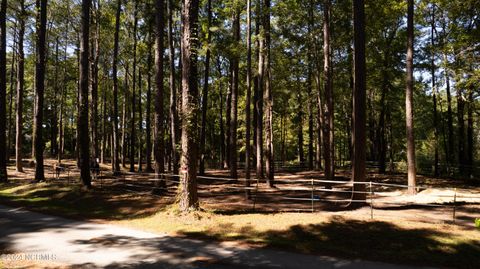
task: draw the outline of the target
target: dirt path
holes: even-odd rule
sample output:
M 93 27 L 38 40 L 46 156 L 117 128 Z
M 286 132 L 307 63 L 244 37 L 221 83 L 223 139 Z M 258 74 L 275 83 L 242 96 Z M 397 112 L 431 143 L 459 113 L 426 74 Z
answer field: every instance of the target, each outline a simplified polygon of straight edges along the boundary
M 89 268 L 247 268 L 376 268 L 414 268 L 403 266 L 358 260 L 347 260 L 330 257 L 305 255 L 267 249 L 255 249 L 237 245 L 233 243 L 226 243 L 208 242 L 143 232 L 111 225 L 70 220 L 8 207 L 0 206 L 0 246 L 10 250 L 13 254 L 2 256 L 3 262 L 8 262 L 4 259 L 25 259 L 27 254 L 38 259 L 43 258 L 68 267 Z

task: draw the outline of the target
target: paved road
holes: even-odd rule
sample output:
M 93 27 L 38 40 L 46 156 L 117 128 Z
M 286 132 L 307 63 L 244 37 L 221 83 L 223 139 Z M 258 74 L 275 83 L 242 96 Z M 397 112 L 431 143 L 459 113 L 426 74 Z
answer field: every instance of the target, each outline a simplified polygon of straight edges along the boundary
M 16 208 L 0 206 L 0 245 L 18 253 L 50 255 L 54 257 L 56 262 L 74 267 L 85 268 L 256 268 L 372 268 L 405 269 L 410 267 L 357 260 L 346 260 L 323 256 L 304 255 L 268 249 L 256 249 L 244 247 L 231 243 L 208 242 L 145 232 L 111 225 L 72 220 L 31 212 Z

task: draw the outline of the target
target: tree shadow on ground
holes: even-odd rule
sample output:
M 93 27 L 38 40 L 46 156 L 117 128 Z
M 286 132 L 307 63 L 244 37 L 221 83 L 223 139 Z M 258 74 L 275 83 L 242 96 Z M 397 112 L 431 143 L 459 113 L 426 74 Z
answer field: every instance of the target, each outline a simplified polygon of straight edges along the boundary
M 332 217 L 329 222 L 319 224 L 299 225 L 292 226 L 287 230 L 271 230 L 264 232 L 258 231 L 249 226 L 238 229 L 238 234 L 230 238 L 237 240 L 244 240 L 257 245 L 259 241 L 263 247 L 285 249 L 301 253 L 330 255 L 354 259 L 358 258 L 367 260 L 388 262 L 400 264 L 425 265 L 432 266 L 464 268 L 480 268 L 480 241 L 472 239 L 460 241 L 443 232 L 426 229 L 404 229 L 390 223 L 378 221 L 370 221 L 348 220 L 341 217 Z M 183 236 L 207 239 L 224 239 L 225 230 L 234 229 L 234 224 L 202 232 L 184 232 Z
M 123 187 L 114 185 L 107 188 L 95 188 L 92 190 L 84 190 L 78 185 L 66 184 L 65 183 L 47 183 L 24 185 L 17 191 L 0 195 L 0 203 L 12 206 L 20 206 L 28 208 L 29 210 L 43 212 L 75 219 L 87 219 L 114 220 L 129 219 L 147 217 L 156 213 L 161 209 L 171 203 L 171 197 L 159 197 L 132 191 L 130 192 L 125 191 Z M 1 185 L 1 189 L 11 188 L 16 185 L 8 184 L 10 185 Z

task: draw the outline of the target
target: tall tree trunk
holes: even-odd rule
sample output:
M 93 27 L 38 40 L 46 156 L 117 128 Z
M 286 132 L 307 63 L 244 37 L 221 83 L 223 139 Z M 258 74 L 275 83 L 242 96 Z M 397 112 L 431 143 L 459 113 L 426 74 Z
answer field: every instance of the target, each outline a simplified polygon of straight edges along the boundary
M 297 89 L 297 109 L 296 107 L 297 113 L 296 117 L 297 119 L 297 150 L 297 160 L 301 165 L 304 161 L 304 155 L 303 146 L 304 142 L 303 131 L 303 124 L 302 97 L 301 93 L 303 89 L 302 88 L 299 79 L 297 79 L 297 84 L 298 82 Z
M 147 63 L 147 85 L 146 108 L 146 172 L 152 172 L 153 170 L 151 164 L 152 160 L 151 159 L 152 154 L 151 133 L 151 98 L 152 100 L 151 94 L 152 96 L 151 89 L 151 78 L 152 60 L 152 56 L 151 49 L 148 50 Z
M 128 81 L 129 67 L 129 63 L 127 59 L 125 66 L 124 87 L 123 101 L 122 108 L 122 139 L 121 137 L 122 143 L 122 167 L 126 168 L 127 148 L 127 143 L 126 139 L 127 139 L 126 133 L 127 127 L 127 113 L 128 91 Z
M 200 157 L 199 174 L 204 176 L 205 172 L 205 158 L 206 130 L 207 119 L 208 99 L 209 74 L 210 68 L 210 56 L 211 52 L 209 46 L 210 46 L 211 34 L 210 29 L 212 17 L 211 4 L 211 0 L 208 0 L 207 5 L 208 20 L 207 25 L 207 49 L 205 63 L 205 70 L 204 83 L 202 95 L 202 119 L 201 123 L 200 144 Z
M 413 92 L 414 88 L 413 67 L 414 47 L 413 49 L 414 39 L 414 5 L 413 0 L 408 0 L 407 29 L 407 59 L 406 68 L 407 72 L 406 79 L 406 123 L 407 145 L 407 154 L 408 176 L 408 187 L 409 185 L 408 193 L 412 195 L 416 194 L 416 172 L 415 149 L 413 111 Z
M 15 69 L 16 65 L 16 60 L 18 52 L 16 53 L 17 40 L 17 36 L 18 35 L 14 34 L 12 47 L 12 57 L 10 70 L 9 87 L 9 101 L 8 124 L 8 137 L 7 144 L 8 142 L 8 147 L 6 155 L 6 160 L 8 161 L 13 151 L 13 107 L 14 85 L 14 74 L 16 73 Z M 17 33 L 17 24 L 16 22 L 13 28 L 14 33 Z
M 95 27 L 94 36 L 92 40 L 91 53 L 92 60 L 90 64 L 91 80 L 90 78 L 91 94 L 91 117 L 90 122 L 91 126 L 92 148 L 93 157 L 95 158 L 99 157 L 99 144 L 98 119 L 98 73 L 99 51 L 99 45 L 100 23 L 99 21 L 100 17 L 99 11 L 100 12 L 99 0 L 93 0 L 93 16 L 92 21 Z
M 51 125 L 51 136 L 50 138 L 51 142 L 50 153 L 52 157 L 57 155 L 58 147 L 57 139 L 58 131 L 58 111 L 57 109 L 58 105 L 59 83 L 59 79 L 58 75 L 59 69 L 59 39 L 57 36 L 55 44 L 55 63 L 54 80 L 54 84 L 53 86 L 54 90 L 52 114 Z
M 316 84 L 317 86 L 316 97 L 317 115 L 317 123 L 316 121 L 317 129 L 316 127 L 317 138 L 316 149 L 317 147 L 316 154 L 316 162 L 315 166 L 317 170 L 321 170 L 322 168 L 322 145 L 324 145 L 324 135 L 323 137 L 324 132 L 323 131 L 325 119 L 324 114 L 324 105 L 323 107 L 324 100 L 322 100 L 322 95 L 320 83 L 320 75 L 318 70 L 315 75 Z
M 438 120 L 437 105 L 437 91 L 436 87 L 435 66 L 435 53 L 434 49 L 435 44 L 434 42 L 435 20 L 435 5 L 433 4 L 432 8 L 431 31 L 431 44 L 432 48 L 431 55 L 431 76 L 432 76 L 431 80 L 432 85 L 433 105 L 433 114 L 434 136 L 434 169 L 433 173 L 436 178 L 439 174 L 439 152 L 438 148 L 439 138 Z
M 354 0 L 353 4 L 354 30 L 354 75 L 355 79 L 354 85 L 353 112 L 353 134 L 354 132 L 353 139 L 353 155 L 354 153 L 352 168 L 352 180 L 354 183 L 354 191 L 353 200 L 366 200 L 365 188 L 366 189 L 364 184 L 355 184 L 355 182 L 365 182 L 366 176 L 366 169 L 365 165 L 366 161 L 366 152 L 365 148 L 366 138 L 365 130 L 366 126 L 366 71 L 365 48 L 365 23 L 364 0 Z
M 325 166 L 325 178 L 328 180 L 334 180 L 334 144 L 333 129 L 334 131 L 333 122 L 334 115 L 333 108 L 333 99 L 332 76 L 331 59 L 330 36 L 330 18 L 331 0 L 324 0 L 324 15 L 323 30 L 324 44 L 323 48 L 324 52 L 324 82 L 325 96 L 323 114 L 324 112 L 323 137 Z
M 42 134 L 43 124 L 43 107 L 44 101 L 45 79 L 45 71 L 46 33 L 47 9 L 47 0 L 36 0 L 37 16 L 36 60 L 35 75 L 35 121 L 33 135 L 35 154 L 35 181 L 45 181 L 44 170 L 44 162 L 43 155 L 44 143 Z
M 173 173 L 178 175 L 179 161 L 179 154 L 178 150 L 179 138 L 180 131 L 179 130 L 179 122 L 177 110 L 177 91 L 175 83 L 175 51 L 173 37 L 173 0 L 167 0 L 168 6 L 168 36 L 169 56 L 170 74 L 169 78 L 170 94 L 170 106 L 169 110 L 170 114 L 170 121 L 171 143 Z
M 139 116 L 138 125 L 138 150 L 137 148 L 138 154 L 138 172 L 142 172 L 142 165 L 143 157 L 142 159 L 143 153 L 142 155 L 143 149 L 143 142 L 142 137 L 143 125 L 142 104 L 142 81 L 141 72 L 142 72 L 141 68 L 139 68 L 138 73 L 138 112 Z
M 197 167 L 198 112 L 199 108 L 198 99 L 197 70 L 197 60 L 198 40 L 197 25 L 199 4 L 199 0 L 183 0 L 182 13 L 182 23 L 183 27 L 182 38 L 182 125 L 182 144 L 181 173 L 179 192 L 180 209 L 185 212 L 199 207 L 197 191 L 197 186 L 196 177 Z
M 155 65 L 156 69 L 155 78 L 156 85 L 155 106 L 154 150 L 155 164 L 155 171 L 157 179 L 163 178 L 161 176 L 164 172 L 164 127 L 163 122 L 164 118 L 163 107 L 163 97 L 164 93 L 163 80 L 163 59 L 164 21 L 164 0 L 156 0 L 155 33 Z M 159 187 L 165 187 L 165 181 L 159 181 Z
M 79 137 L 77 138 L 80 142 L 80 176 L 84 186 L 91 188 L 90 167 L 90 156 L 89 135 L 88 119 L 89 109 L 88 102 L 89 80 L 89 40 L 90 12 L 91 0 L 82 0 L 81 28 L 82 36 L 80 49 L 81 59 L 80 58 L 81 64 L 79 80 L 80 80 L 80 106 L 78 128 L 78 133 Z
M 135 1 L 134 13 L 133 38 L 134 43 L 133 46 L 133 60 L 132 83 L 132 93 L 131 106 L 130 139 L 130 173 L 135 171 L 135 148 L 136 140 L 135 129 L 136 119 L 135 121 L 136 109 L 135 107 L 136 103 L 136 83 L 137 83 L 136 79 L 137 59 L 136 54 L 137 56 L 137 30 L 138 18 L 137 14 L 138 6 L 138 1 Z M 162 83 L 163 85 L 163 80 Z
M 65 134 L 64 129 L 65 127 L 63 121 L 64 107 L 66 91 L 67 79 L 68 81 L 67 72 L 67 50 L 68 44 L 67 40 L 68 24 L 67 27 L 64 38 L 65 38 L 64 50 L 63 67 L 62 89 L 60 99 L 59 125 L 59 150 L 57 156 L 57 160 L 60 165 L 64 152 L 64 132 Z
M 6 17 L 7 1 L 3 0 L 0 3 L 0 121 L 4 123 L 7 121 L 6 114 L 6 33 Z M 6 158 L 7 154 L 6 150 L 7 148 L 5 129 L 5 124 L 0 124 L 0 182 L 7 182 L 8 177 L 7 174 L 7 160 Z
M 238 115 L 238 98 L 239 76 L 239 57 L 236 55 L 234 55 L 232 63 L 232 84 L 231 107 L 231 124 L 229 125 L 230 129 L 230 142 L 229 140 L 230 148 L 230 178 L 237 178 L 237 131 L 238 121 L 237 123 Z M 233 34 L 234 40 L 238 45 L 240 41 L 240 11 L 239 7 L 234 7 L 233 24 Z
M 104 89 L 103 88 L 102 95 L 102 108 L 101 106 L 102 114 L 102 134 L 101 141 L 100 154 L 101 162 L 103 165 L 106 161 L 106 156 L 107 152 L 106 150 L 108 142 L 107 125 L 107 110 L 106 106 L 107 106 L 106 94 L 106 90 Z M 107 67 L 104 67 L 104 74 L 108 74 L 108 71 L 105 71 Z
M 26 19 L 25 2 L 24 0 L 21 0 L 20 3 L 21 10 L 19 15 L 18 49 L 17 72 L 16 113 L 16 172 L 23 172 L 22 158 L 23 158 L 22 150 L 23 146 L 23 108 L 24 86 L 24 60 L 25 56 L 24 51 L 25 20 Z
M 312 51 L 311 50 L 317 46 L 308 47 L 309 49 L 307 57 L 308 65 L 307 81 L 308 93 L 308 106 L 307 104 L 308 112 L 308 135 L 309 139 L 308 148 L 308 169 L 313 171 L 314 155 L 314 129 L 313 110 L 313 106 L 312 91 L 314 87 L 313 80 L 313 70 L 314 66 L 313 62 Z M 310 38 L 314 25 L 314 0 L 309 0 L 308 19 L 308 34 Z M 310 43 L 316 42 L 314 38 L 308 39 Z
M 387 99 L 387 95 L 389 91 L 390 87 L 389 74 L 388 69 L 390 66 L 390 60 L 391 56 L 390 47 L 397 33 L 397 29 L 393 30 L 387 38 L 387 47 L 384 53 L 383 65 L 382 74 L 383 79 L 382 84 L 382 90 L 380 104 L 381 102 L 381 109 L 379 119 L 379 125 L 377 138 L 378 142 L 379 150 L 379 173 L 385 173 L 386 169 L 387 149 L 386 126 L 386 122 L 385 118 L 386 116 L 386 112 L 389 106 Z
M 270 23 L 270 0 L 264 0 L 264 9 L 263 13 L 264 17 L 265 45 L 265 97 L 266 107 L 265 111 L 266 115 L 265 138 L 266 148 L 266 172 L 267 182 L 270 188 L 274 186 L 274 158 L 273 135 L 273 97 L 271 83 L 271 70 L 270 66 L 271 60 L 271 55 L 270 48 L 271 44 Z
M 263 17 L 262 13 L 263 9 L 262 4 L 262 0 L 258 0 L 256 10 L 257 8 L 257 27 L 259 34 L 257 43 L 258 59 L 258 64 L 257 87 L 255 102 L 256 126 L 256 176 L 258 180 L 264 178 L 263 169 L 263 105 L 264 75 L 264 60 L 265 56 L 264 47 L 265 38 L 266 37 L 262 36 L 263 32 L 263 23 L 260 22 Z
M 246 142 L 245 161 L 245 172 L 246 198 L 250 200 L 250 189 L 249 191 L 250 183 L 250 167 L 251 145 L 251 104 L 250 106 L 251 98 L 251 53 L 252 55 L 251 46 L 251 1 L 247 0 L 247 31 L 246 35 L 247 51 L 247 59 L 246 82 L 246 89 L 245 112 L 245 117 L 246 131 L 245 138 Z
M 120 172 L 119 149 L 119 141 L 118 118 L 118 88 L 117 65 L 118 61 L 119 39 L 120 22 L 121 4 L 121 0 L 118 0 L 117 3 L 116 16 L 115 23 L 114 44 L 113 61 L 112 65 L 113 81 L 113 116 L 112 114 L 113 122 L 113 144 L 112 169 L 115 175 Z
M 464 117 L 465 103 L 464 90 L 460 87 L 456 87 L 457 91 L 456 93 L 457 99 L 457 115 L 458 133 L 457 138 L 458 136 L 458 167 L 460 174 L 465 175 L 465 170 L 464 172 L 466 162 L 465 161 L 465 126 Z
M 474 97 L 473 95 L 474 91 L 473 87 L 469 89 L 468 94 L 467 118 L 467 136 L 466 159 L 466 174 L 469 178 L 473 178 L 473 174 L 474 170 L 473 164 L 474 158 L 473 160 L 474 154 L 473 156 L 474 148 L 474 135 L 473 131 L 474 125 L 473 112 L 475 108 L 475 103 Z
M 224 103 L 223 94 L 222 73 L 221 65 L 220 60 L 220 56 L 217 60 L 217 67 L 219 83 L 218 89 L 219 87 L 219 118 L 220 140 L 221 138 L 220 147 L 220 167 L 225 167 L 226 165 L 226 156 L 225 133 L 224 126 L 225 128 L 223 117 L 223 109 Z
M 226 168 L 230 169 L 231 163 L 231 146 L 230 142 L 231 136 L 231 116 L 232 116 L 231 112 L 232 98 L 233 82 L 232 78 L 233 76 L 233 72 L 232 68 L 233 64 L 231 60 L 230 62 L 229 71 L 228 73 L 229 77 L 229 81 L 227 89 L 226 98 L 226 109 L 225 114 L 226 112 L 225 129 L 226 127 L 225 134 L 226 134 L 225 141 L 225 163 L 224 168 Z
M 448 64 L 448 59 L 446 54 L 445 52 L 443 56 L 444 60 L 444 69 L 446 85 L 447 103 L 447 109 L 448 143 L 448 152 L 447 156 L 448 168 L 450 171 L 450 167 L 455 163 L 455 157 L 454 153 L 455 151 L 454 146 L 454 139 L 453 122 L 452 101 L 450 85 L 450 78 Z

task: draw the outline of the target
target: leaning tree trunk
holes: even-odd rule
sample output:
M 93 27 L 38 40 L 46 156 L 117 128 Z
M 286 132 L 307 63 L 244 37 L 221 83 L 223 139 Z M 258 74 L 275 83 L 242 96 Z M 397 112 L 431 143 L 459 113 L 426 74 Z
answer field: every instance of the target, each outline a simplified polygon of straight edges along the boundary
M 47 2 L 47 1 L 47 0 L 36 0 L 37 16 L 37 26 L 36 49 L 35 81 L 35 121 L 33 135 L 35 154 L 35 181 L 45 181 L 44 170 L 44 161 L 43 156 L 44 144 L 42 132 L 43 126 L 43 108 L 44 102 L 45 80 L 45 63 L 46 41 Z
M 416 170 L 415 151 L 413 111 L 413 89 L 414 85 L 413 70 L 413 58 L 414 50 L 413 52 L 414 32 L 414 5 L 413 0 L 408 0 L 407 32 L 407 62 L 406 66 L 407 71 L 406 82 L 406 122 L 407 144 L 407 152 L 408 174 L 408 190 L 409 194 L 414 195 L 416 192 Z
M 199 207 L 198 201 L 196 175 L 197 169 L 197 165 L 198 113 L 199 108 L 198 99 L 197 70 L 198 36 L 197 29 L 197 25 L 199 4 L 199 0 L 183 0 L 182 13 L 182 23 L 183 27 L 182 40 L 182 115 L 182 146 L 181 173 L 179 190 L 179 194 L 180 209 L 185 212 Z
M 80 85 L 79 102 L 80 106 L 78 128 L 78 139 L 80 143 L 80 176 L 84 186 L 91 188 L 90 165 L 90 157 L 89 132 L 88 116 L 89 112 L 88 98 L 89 84 L 89 31 L 90 19 L 89 21 L 91 0 L 82 0 L 82 15 L 81 28 L 82 36 L 80 48 L 80 53 L 81 57 L 80 60 L 81 64 L 79 80 L 80 80 Z
M 156 0 L 156 14 L 155 19 L 156 23 L 155 32 L 155 64 L 156 70 L 155 78 L 156 84 L 155 107 L 155 117 L 154 140 L 155 173 L 158 180 L 159 179 L 164 172 L 164 127 L 163 122 L 164 118 L 163 107 L 163 96 L 164 92 L 163 83 L 163 51 L 164 29 L 164 0 Z M 165 187 L 165 181 L 162 180 L 158 186 L 161 187 Z
M 18 48 L 17 71 L 17 78 L 16 109 L 16 172 L 23 172 L 22 158 L 23 138 L 23 106 L 24 84 L 24 61 L 25 57 L 24 50 L 25 20 L 26 16 L 24 0 L 21 0 L 20 3 L 21 10 L 20 10 L 18 34 Z
M 7 182 L 7 170 L 6 149 L 7 149 L 5 124 L 4 124 L 7 120 L 6 115 L 6 14 L 7 2 L 6 0 L 2 0 L 0 4 L 0 120 L 2 124 L 0 124 L 0 182 Z

